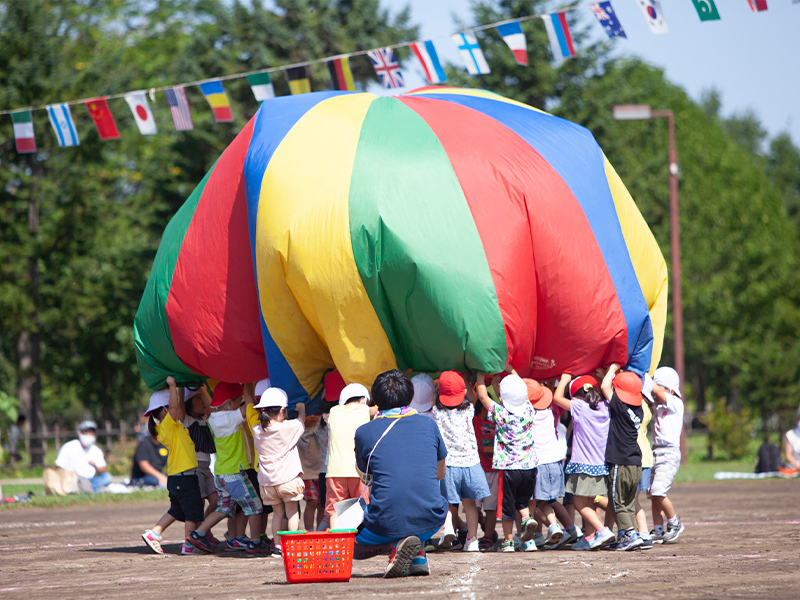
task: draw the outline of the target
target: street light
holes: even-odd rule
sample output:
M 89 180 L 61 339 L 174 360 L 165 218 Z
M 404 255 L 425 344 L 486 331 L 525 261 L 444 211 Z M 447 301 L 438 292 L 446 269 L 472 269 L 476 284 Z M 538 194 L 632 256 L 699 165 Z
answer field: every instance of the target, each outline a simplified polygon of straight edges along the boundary
M 666 117 L 668 121 L 669 141 L 668 157 L 669 167 L 670 234 L 671 251 L 674 349 L 675 369 L 679 375 L 682 389 L 684 385 L 684 351 L 681 276 L 680 241 L 679 207 L 678 196 L 678 175 L 679 171 L 675 141 L 674 115 L 672 110 L 652 110 L 649 105 L 614 105 L 613 110 L 613 119 L 618 120 L 649 120 L 655 118 Z

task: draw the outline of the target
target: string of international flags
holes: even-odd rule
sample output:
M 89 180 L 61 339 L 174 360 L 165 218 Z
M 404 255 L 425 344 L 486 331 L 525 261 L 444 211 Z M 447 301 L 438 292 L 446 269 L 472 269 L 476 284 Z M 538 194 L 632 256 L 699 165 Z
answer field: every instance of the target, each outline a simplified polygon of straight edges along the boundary
M 12 117 L 17 153 L 36 153 L 32 114 L 33 110 L 46 110 L 60 147 L 72 147 L 81 144 L 70 107 L 84 103 L 95 125 L 101 140 L 120 139 L 120 134 L 108 104 L 109 100 L 125 98 L 141 135 L 157 134 L 157 127 L 148 100 L 155 103 L 155 93 L 163 92 L 170 110 L 175 131 L 192 130 L 194 126 L 185 88 L 197 86 L 212 109 L 216 123 L 233 122 L 233 114 L 222 81 L 246 78 L 258 103 L 276 96 L 270 74 L 283 71 L 292 95 L 311 92 L 311 82 L 308 67 L 313 64 L 325 63 L 329 72 L 332 90 L 355 91 L 349 57 L 367 54 L 383 87 L 388 89 L 403 87 L 405 83 L 403 72 L 394 52 L 397 48 L 408 47 L 421 65 L 428 83 L 432 85 L 445 82 L 446 76 L 433 42 L 428 40 L 402 43 L 387 47 L 351 53 L 290 65 L 149 90 L 72 101 L 51 105 L 0 111 Z M 513 54 L 518 65 L 528 66 L 527 42 L 520 22 L 542 18 L 554 58 L 561 60 L 573 57 L 575 52 L 566 13 L 587 5 L 582 5 L 560 11 L 493 23 L 464 30 L 451 36 L 470 76 L 488 74 L 490 70 L 474 32 L 489 29 L 496 29 Z M 610 1 L 588 3 L 589 8 L 609 38 L 627 37 Z M 636 0 L 652 33 L 656 35 L 669 34 L 661 9 L 660 0 Z M 701 21 L 721 20 L 714 0 L 692 0 Z M 746 0 L 753 12 L 767 11 L 767 0 Z

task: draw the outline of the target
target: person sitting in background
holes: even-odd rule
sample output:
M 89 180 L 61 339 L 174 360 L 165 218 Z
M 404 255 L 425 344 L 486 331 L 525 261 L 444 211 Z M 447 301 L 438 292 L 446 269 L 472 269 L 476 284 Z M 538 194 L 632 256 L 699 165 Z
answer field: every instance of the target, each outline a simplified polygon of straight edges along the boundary
M 78 491 L 86 493 L 96 493 L 111 483 L 112 479 L 106 468 L 107 464 L 102 449 L 95 445 L 97 425 L 94 421 L 84 420 L 77 428 L 78 438 L 66 443 L 62 446 L 56 459 L 56 465 L 66 471 L 76 473 L 78 478 Z
M 7 433 L 6 447 L 7 453 L 6 460 L 7 464 L 12 465 L 16 462 L 21 461 L 22 457 L 19 450 L 19 443 L 22 436 L 22 429 L 26 420 L 26 416 L 23 414 L 19 414 L 15 422 L 8 428 Z
M 800 407 L 798 407 L 796 423 L 796 427 L 790 430 L 785 434 L 784 441 L 785 464 L 787 468 L 797 472 L 800 468 Z
M 130 485 L 139 487 L 144 486 L 158 487 L 166 489 L 167 476 L 162 472 L 167 463 L 168 451 L 158 440 L 158 439 L 148 433 L 147 437 L 139 440 L 133 459 L 133 463 L 131 472 Z

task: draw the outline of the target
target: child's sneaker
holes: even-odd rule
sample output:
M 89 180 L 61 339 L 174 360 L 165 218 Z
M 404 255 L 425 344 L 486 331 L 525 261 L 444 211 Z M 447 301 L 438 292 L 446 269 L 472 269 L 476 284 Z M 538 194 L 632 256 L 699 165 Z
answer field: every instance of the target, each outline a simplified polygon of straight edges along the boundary
M 640 538 L 642 539 L 642 543 L 640 549 L 644 550 L 653 549 L 653 542 L 649 534 L 643 533 L 639 533 Z
M 587 551 L 591 550 L 590 544 L 585 537 L 580 537 L 576 542 L 572 544 L 572 550 L 579 551 Z
M 430 574 L 429 564 L 427 558 L 425 550 L 420 549 L 419 553 L 413 558 L 407 575 L 414 576 L 426 576 Z
M 502 543 L 499 550 L 501 552 L 515 552 L 515 544 L 513 540 L 506 540 L 502 542 Z
M 579 527 L 573 525 L 572 529 L 564 530 L 564 533 L 561 539 L 557 543 L 545 545 L 545 549 L 550 550 L 558 549 L 568 545 L 574 544 L 576 542 L 582 537 L 582 533 Z
M 184 542 L 181 546 L 181 550 L 180 555 L 205 555 L 205 552 L 196 548 L 189 543 Z
M 462 550 L 465 552 L 479 552 L 480 550 L 479 542 L 477 537 L 467 537 L 464 543 Z
M 515 534 L 513 538 L 514 546 L 515 551 L 521 551 L 522 547 L 522 542 L 518 534 Z
M 664 534 L 663 530 L 658 530 L 654 528 L 654 529 L 650 531 L 650 538 L 654 544 L 662 544 L 663 542 Z
M 479 549 L 482 551 L 490 551 L 495 545 L 495 540 L 490 537 L 483 537 L 478 540 L 479 544 Z
M 250 554 L 268 556 L 272 554 L 271 547 L 271 543 L 262 539 L 257 540 L 249 540 L 247 546 L 246 551 Z
M 409 536 L 399 541 L 391 550 L 389 561 L 384 573 L 384 578 L 404 577 L 409 575 L 409 571 L 414 557 L 418 556 L 421 546 L 420 540 L 415 536 Z
M 533 538 L 533 540 L 536 544 L 538 548 L 541 548 L 545 546 L 546 540 L 545 536 L 544 535 L 540 533 L 536 533 Z
M 521 524 L 521 531 L 520 538 L 521 542 L 525 542 L 534 538 L 535 534 L 537 533 L 538 523 L 533 517 L 529 516 L 523 518 Z
M 612 531 L 606 526 L 603 530 L 595 533 L 589 544 L 590 549 L 593 550 L 601 547 L 613 542 L 615 537 Z
M 163 554 L 163 550 L 160 543 L 163 538 L 158 534 L 149 529 L 142 534 L 142 538 L 148 547 L 154 552 L 158 554 Z
M 663 543 L 671 543 L 677 540 L 679 536 L 684 530 L 683 524 L 679 520 L 676 526 L 668 522 L 666 529 L 663 535 Z
M 216 549 L 219 545 L 221 543 L 220 540 L 215 537 L 211 531 L 208 531 L 206 535 L 209 541 L 214 547 Z
M 186 542 L 198 549 L 208 553 L 214 553 L 214 546 L 212 546 L 209 540 L 207 535 L 202 535 L 197 532 L 198 531 L 194 531 L 186 538 Z
M 282 550 L 280 546 L 277 546 L 273 545 L 271 552 L 272 556 L 274 556 L 278 557 L 282 556 Z
M 247 548 L 247 538 L 243 536 L 242 537 L 232 538 L 226 540 L 226 551 L 245 551 Z
M 555 544 L 559 543 L 564 536 L 564 530 L 557 524 L 552 524 L 548 529 L 548 533 L 544 543 L 545 546 L 549 544 Z
M 456 539 L 456 533 L 452 525 L 445 525 L 444 531 L 438 545 L 438 549 L 451 549 Z
M 529 541 L 523 543 L 522 551 L 525 552 L 533 552 L 538 551 L 538 548 L 535 541 L 533 540 L 527 540 Z
M 643 541 L 638 532 L 632 530 L 625 533 L 624 537 L 618 541 L 616 549 L 618 551 L 630 551 L 640 547 L 642 545 Z

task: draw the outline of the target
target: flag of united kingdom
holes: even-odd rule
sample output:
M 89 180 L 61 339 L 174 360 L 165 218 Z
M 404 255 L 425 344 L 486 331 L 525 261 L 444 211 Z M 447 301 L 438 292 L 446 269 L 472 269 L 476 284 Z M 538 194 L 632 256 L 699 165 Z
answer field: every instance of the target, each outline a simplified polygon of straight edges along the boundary
M 375 70 L 381 81 L 383 88 L 398 88 L 404 86 L 404 79 L 403 74 L 391 48 L 385 48 L 381 49 L 368 51 L 367 54 L 371 61 Z

